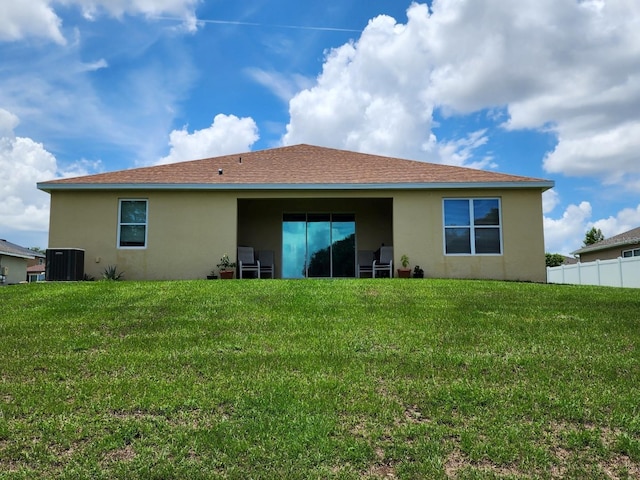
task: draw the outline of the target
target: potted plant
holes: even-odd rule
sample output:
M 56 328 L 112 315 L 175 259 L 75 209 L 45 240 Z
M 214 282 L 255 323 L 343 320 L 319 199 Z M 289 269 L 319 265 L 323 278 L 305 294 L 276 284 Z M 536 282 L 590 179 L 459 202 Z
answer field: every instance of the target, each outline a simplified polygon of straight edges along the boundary
M 219 270 L 221 279 L 229 279 L 233 278 L 234 273 L 234 269 L 237 263 L 231 261 L 228 255 L 224 254 L 221 258 L 217 266 Z
M 206 278 L 210 280 L 219 278 L 213 269 L 207 276 Z
M 417 264 L 414 268 L 413 273 L 413 278 L 424 278 L 424 270 L 418 265 Z
M 399 279 L 400 278 L 410 278 L 410 275 L 411 271 L 409 267 L 409 257 L 405 254 L 404 253 L 401 257 L 400 262 L 402 266 L 402 268 L 398 268 L 397 271 Z

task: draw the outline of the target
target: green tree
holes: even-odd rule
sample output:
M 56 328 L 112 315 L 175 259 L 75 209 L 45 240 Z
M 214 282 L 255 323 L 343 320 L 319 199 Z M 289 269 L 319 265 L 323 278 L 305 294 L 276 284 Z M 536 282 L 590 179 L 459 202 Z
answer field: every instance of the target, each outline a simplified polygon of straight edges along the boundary
M 605 239 L 605 238 L 600 229 L 595 229 L 597 228 L 593 227 L 585 233 L 585 238 L 583 241 L 583 245 L 586 246 L 594 244 L 601 241 Z
M 564 257 L 562 254 L 556 253 L 545 253 L 546 265 L 548 267 L 554 267 L 562 265 L 564 262 Z

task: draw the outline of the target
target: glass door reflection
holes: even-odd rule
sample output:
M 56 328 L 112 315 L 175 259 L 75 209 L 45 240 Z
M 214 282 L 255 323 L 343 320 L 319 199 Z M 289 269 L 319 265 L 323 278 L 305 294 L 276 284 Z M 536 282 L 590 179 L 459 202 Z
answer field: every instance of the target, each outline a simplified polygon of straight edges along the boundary
M 329 214 L 309 214 L 307 217 L 307 238 L 308 266 L 307 277 L 331 277 L 331 223 Z
M 331 230 L 332 244 L 332 277 L 355 277 L 355 219 L 353 215 L 338 214 L 334 214 L 332 218 L 332 226 Z
M 283 239 L 282 262 L 282 274 L 283 278 L 306 278 L 306 214 L 290 214 L 283 217 Z
M 328 277 L 355 277 L 355 217 L 351 214 L 284 214 L 283 219 L 283 245 L 282 266 L 283 278 Z

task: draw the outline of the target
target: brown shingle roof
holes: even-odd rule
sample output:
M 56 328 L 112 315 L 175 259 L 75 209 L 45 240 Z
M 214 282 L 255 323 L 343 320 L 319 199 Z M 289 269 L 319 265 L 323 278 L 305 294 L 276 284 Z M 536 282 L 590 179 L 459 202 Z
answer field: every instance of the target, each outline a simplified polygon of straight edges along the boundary
M 573 252 L 571 254 L 578 254 L 606 249 L 619 246 L 640 244 L 640 226 L 631 230 L 619 234 L 587 246 Z
M 239 186 L 261 188 L 278 186 L 293 188 L 297 185 L 322 186 L 360 186 L 424 184 L 512 184 L 516 186 L 550 188 L 554 183 L 545 180 L 504 174 L 480 170 L 414 161 L 302 144 L 298 145 L 177 163 L 118 171 L 87 176 L 49 181 L 37 185 L 44 190 L 69 187 L 80 188 L 104 186 L 122 187 L 163 185 L 169 187 L 190 186 L 238 188 Z
M 44 273 L 46 268 L 47 267 L 43 264 L 38 264 L 36 265 L 28 266 L 26 270 L 28 274 L 29 273 L 33 274 L 40 273 Z
M 18 245 L 8 241 L 4 239 L 0 239 L 0 254 L 3 255 L 32 259 L 36 257 L 44 257 L 44 255 L 24 247 Z

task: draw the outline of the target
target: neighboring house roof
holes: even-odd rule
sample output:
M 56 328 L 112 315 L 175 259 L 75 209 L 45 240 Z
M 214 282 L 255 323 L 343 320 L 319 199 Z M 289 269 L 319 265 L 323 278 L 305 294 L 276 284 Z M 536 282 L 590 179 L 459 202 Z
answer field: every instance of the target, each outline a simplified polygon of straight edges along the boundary
M 0 255 L 5 255 L 9 256 L 29 259 L 33 259 L 37 257 L 44 257 L 44 255 L 40 253 L 7 241 L 8 240 L 0 239 Z
M 27 266 L 27 274 L 37 274 L 44 273 L 46 268 L 44 264 L 41 264 L 37 265 Z
M 616 247 L 619 247 L 627 245 L 633 245 L 640 244 L 640 227 L 638 227 L 633 229 L 595 243 L 581 248 L 571 253 L 579 255 L 588 252 L 604 250 Z
M 45 191 L 76 189 L 134 189 L 142 186 L 146 189 L 288 189 L 316 189 L 453 188 L 473 186 L 483 188 L 540 188 L 547 189 L 553 187 L 552 181 L 473 169 L 394 158 L 302 144 L 298 145 L 177 163 L 132 169 L 73 178 L 54 180 L 37 184 L 38 188 Z

